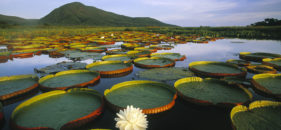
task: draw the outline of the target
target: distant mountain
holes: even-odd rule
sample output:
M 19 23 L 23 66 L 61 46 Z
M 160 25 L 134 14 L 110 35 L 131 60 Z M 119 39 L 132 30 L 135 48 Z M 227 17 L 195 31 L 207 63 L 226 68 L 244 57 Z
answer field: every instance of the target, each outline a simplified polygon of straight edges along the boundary
M 37 24 L 38 20 L 34 19 L 26 19 L 14 16 L 10 16 L 2 15 L 0 13 L 0 24 L 1 26 L 8 25 L 32 25 Z
M 40 24 L 59 25 L 81 25 L 100 26 L 173 26 L 175 25 L 166 24 L 155 19 L 147 17 L 130 17 L 109 12 L 90 6 L 86 6 L 81 3 L 77 2 L 73 2 L 73 3 L 66 4 L 60 7 L 55 9 L 50 13 L 41 19 L 39 21 Z

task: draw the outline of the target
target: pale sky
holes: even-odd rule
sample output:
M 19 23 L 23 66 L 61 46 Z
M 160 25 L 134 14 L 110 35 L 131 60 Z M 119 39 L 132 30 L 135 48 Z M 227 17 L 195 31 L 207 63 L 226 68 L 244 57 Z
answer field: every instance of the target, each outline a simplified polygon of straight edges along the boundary
M 38 19 L 43 17 L 49 13 L 54 9 L 71 2 L 80 2 L 86 5 L 96 7 L 103 10 L 113 12 L 115 13 L 132 17 L 151 17 L 166 23 L 182 26 L 244 26 L 255 22 L 264 20 L 266 18 L 274 18 L 281 19 L 281 0 L 0 0 L 0 14 L 14 16 L 31 19 Z

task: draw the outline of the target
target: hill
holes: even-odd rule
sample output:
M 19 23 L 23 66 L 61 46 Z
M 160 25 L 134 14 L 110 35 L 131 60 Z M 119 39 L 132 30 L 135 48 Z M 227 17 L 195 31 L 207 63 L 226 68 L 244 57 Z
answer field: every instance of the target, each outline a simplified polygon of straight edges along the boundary
M 41 19 L 39 21 L 40 24 L 59 25 L 80 25 L 101 26 L 175 26 L 163 23 L 155 19 L 147 17 L 130 17 L 109 12 L 90 6 L 86 6 L 81 3 L 77 2 L 73 2 L 62 6 L 53 10 L 53 11 Z
M 4 26 L 19 25 L 32 25 L 37 24 L 38 20 L 34 19 L 26 19 L 14 16 L 10 16 L 2 15 L 0 13 L 0 26 Z

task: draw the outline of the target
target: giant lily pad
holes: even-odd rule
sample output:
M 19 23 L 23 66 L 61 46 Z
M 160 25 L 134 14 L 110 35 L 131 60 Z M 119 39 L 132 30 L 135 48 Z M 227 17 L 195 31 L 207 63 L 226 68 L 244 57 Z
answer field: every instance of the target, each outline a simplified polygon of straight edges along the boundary
M 211 61 L 197 61 L 189 64 L 189 69 L 199 75 L 205 76 L 216 77 L 234 76 L 245 76 L 247 71 L 239 69 L 238 66 L 233 65 L 233 64 L 221 62 Z
M 79 89 L 71 89 L 67 91 L 59 90 L 51 91 L 34 97 L 22 103 L 18 106 L 16 108 L 13 112 L 11 117 L 12 125 L 15 129 L 39 129 L 37 128 L 44 129 L 57 129 L 55 130 L 63 129 L 67 129 L 79 127 L 91 121 L 101 114 L 103 107 L 102 95 L 96 91 L 89 89 Z
M 281 86 L 280 88 L 281 80 L 281 74 L 256 74 L 258 75 L 254 75 L 252 81 L 251 81 L 254 86 L 256 92 L 264 94 L 272 97 L 276 97 L 281 99 Z
M 149 58 L 145 57 L 141 58 L 138 58 L 134 60 L 134 64 L 139 67 L 146 68 L 156 68 L 171 67 L 175 65 L 175 61 L 167 58 L 153 57 Z
M 132 105 L 134 106 L 142 109 L 144 113 L 149 114 L 153 114 L 165 111 L 170 109 L 174 106 L 176 97 L 176 93 L 174 89 L 170 86 L 166 84 L 160 82 L 141 80 L 137 80 L 133 81 L 128 81 L 120 83 L 115 85 L 110 89 L 105 90 L 104 94 L 106 100 L 110 105 L 113 109 L 118 110 L 125 108 L 126 108 L 127 105 Z
M 238 104 L 242 104 L 252 99 L 252 95 L 249 90 L 239 86 L 233 86 L 222 80 L 209 78 L 203 79 L 199 77 L 187 77 L 189 78 L 184 78 L 179 80 L 175 82 L 175 85 L 174 85 L 178 92 L 178 94 L 186 100 L 190 102 L 192 102 L 207 105 L 216 105 L 229 106 L 227 105 L 233 106 Z
M 107 48 L 105 47 L 87 47 L 79 49 L 82 51 L 89 52 L 98 52 L 99 53 L 107 51 Z
M 148 47 L 152 49 L 163 50 L 170 50 L 175 47 L 172 47 L 174 46 L 169 45 L 151 45 Z
M 275 59 L 265 58 L 267 59 L 263 59 L 263 64 L 268 65 L 273 67 L 279 71 L 281 71 L 281 58 L 273 58 Z
M 261 59 L 268 58 L 281 58 L 281 55 L 279 54 L 270 53 L 260 52 L 253 53 L 249 52 L 240 52 L 239 56 L 240 58 L 245 60 L 254 61 L 260 62 L 263 60 Z
M 102 53 L 88 52 L 72 51 L 68 51 L 66 52 L 62 52 L 65 54 L 66 58 L 72 59 L 75 60 L 86 60 L 88 59 L 101 60 L 104 55 L 100 54 Z
M 127 63 L 120 61 L 99 61 L 101 62 L 97 62 L 87 65 L 86 68 L 92 71 L 98 71 L 101 75 L 103 77 L 113 77 L 118 75 L 118 76 L 124 73 L 124 75 L 131 73 L 133 69 L 133 65 L 131 63 Z
M 24 94 L 33 90 L 38 86 L 38 77 L 34 75 L 14 75 L 16 76 L 12 76 L 0 77 L 0 99 L 1 101 L 5 100 L 18 96 L 22 94 Z
M 6 58 L 5 59 L 10 57 L 10 56 L 12 52 L 8 51 L 0 51 L 0 59 Z
M 128 51 L 126 54 L 134 58 L 142 57 L 146 57 L 150 56 L 151 52 L 149 51 Z
M 234 107 L 231 111 L 231 119 L 234 129 L 241 130 L 280 130 L 281 128 L 281 102 L 270 101 L 262 100 L 263 101 L 258 101 L 252 102 L 249 106 L 249 107 L 241 105 Z
M 138 47 L 133 49 L 136 51 L 149 51 L 153 53 L 153 52 L 157 52 L 157 49 L 150 48 L 144 47 Z
M 102 57 L 102 60 L 107 61 L 121 61 L 128 62 L 132 61 L 132 58 L 130 56 L 123 54 L 119 54 L 117 55 L 107 55 Z
M 42 76 L 45 76 L 49 74 L 54 74 L 61 71 L 70 70 L 74 70 L 85 69 L 87 64 L 86 63 L 74 62 L 67 62 L 63 61 L 63 62 L 58 63 L 54 65 L 47 66 L 43 68 L 37 69 L 35 67 L 34 71 Z
M 140 77 L 141 78 L 151 79 L 156 80 L 160 80 L 164 81 L 169 80 L 175 80 L 186 77 L 190 77 L 194 76 L 194 73 L 188 70 L 188 68 L 172 67 L 168 68 L 160 68 L 150 69 L 142 71 L 138 71 L 136 75 Z
M 251 84 L 250 80 L 242 78 L 232 77 L 226 77 L 222 79 L 224 80 L 230 84 L 238 84 L 242 85 L 246 87 L 250 87 L 251 85 Z
M 105 54 L 109 55 L 122 54 L 127 54 L 127 50 L 117 49 L 113 49 L 105 52 L 107 53 Z
M 44 90 L 49 90 L 60 89 L 62 90 L 73 87 L 86 87 L 87 85 L 96 83 L 100 78 L 100 76 L 98 72 L 86 70 L 68 70 L 66 71 L 62 71 L 53 75 L 48 75 L 40 79 L 39 82 L 40 88 Z
M 251 66 L 246 66 L 247 70 L 250 72 L 259 74 L 260 73 L 274 73 L 272 74 L 277 73 L 277 72 L 278 71 L 273 68 L 273 67 L 265 65 L 249 65 Z
M 123 43 L 121 46 L 121 48 L 132 50 L 137 47 L 141 47 L 141 44 L 133 43 Z
M 250 65 L 250 62 L 248 61 L 242 60 L 230 59 L 225 62 L 235 64 L 237 65 L 240 66 L 246 66 Z
M 150 57 L 160 57 L 167 58 L 177 61 L 182 61 L 187 58 L 185 57 L 187 56 L 183 55 L 179 54 L 181 53 L 154 53 L 150 55 L 152 56 Z

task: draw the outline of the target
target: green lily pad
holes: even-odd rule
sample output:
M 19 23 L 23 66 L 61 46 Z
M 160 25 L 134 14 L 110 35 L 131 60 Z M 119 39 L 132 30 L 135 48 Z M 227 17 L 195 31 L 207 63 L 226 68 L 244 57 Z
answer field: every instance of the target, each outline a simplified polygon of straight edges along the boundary
M 250 62 L 248 61 L 242 60 L 230 59 L 225 62 L 230 63 L 240 66 L 246 66 L 250 65 Z
M 67 58 L 75 60 L 86 60 L 88 59 L 101 60 L 104 55 L 100 53 L 91 52 L 87 52 L 73 51 L 69 51 L 65 52 L 62 52 L 65 54 L 66 58 Z
M 98 72 L 86 70 L 68 70 L 66 71 L 62 71 L 53 75 L 48 75 L 40 79 L 39 82 L 41 89 L 47 90 L 58 89 L 65 89 L 71 87 L 84 87 L 90 84 L 92 84 L 96 82 L 100 79 L 100 76 Z
M 281 71 L 281 58 L 276 58 L 272 59 L 268 58 L 267 59 L 263 59 L 263 64 L 268 65 L 273 67 L 279 71 Z
M 256 91 L 259 92 L 265 93 L 267 95 L 279 98 L 281 99 L 281 86 L 280 88 L 281 80 L 281 74 L 258 74 L 253 76 L 252 82 Z
M 131 63 L 126 63 L 119 61 L 100 61 L 102 62 L 97 62 L 87 65 L 86 68 L 92 71 L 112 71 L 122 69 L 127 68 L 131 66 Z
M 50 128 L 58 130 L 60 129 L 72 127 L 77 127 L 92 120 L 96 117 L 100 115 L 102 108 L 103 103 L 102 102 L 102 95 L 97 92 L 93 90 L 87 89 L 71 89 L 67 91 L 58 90 L 47 92 L 34 97 L 22 103 L 13 111 L 11 119 L 15 124 L 17 126 L 30 129 L 38 127 Z
M 98 52 L 99 53 L 107 51 L 107 48 L 105 47 L 86 47 L 84 48 L 80 48 L 81 51 L 88 52 Z
M 250 72 L 259 74 L 260 73 L 274 73 L 272 74 L 277 73 L 277 72 L 278 71 L 273 68 L 273 67 L 265 65 L 249 65 L 251 66 L 246 66 L 247 70 Z
M 281 58 L 281 55 L 279 54 L 270 53 L 260 52 L 253 53 L 247 52 L 240 52 L 239 56 L 241 60 L 242 59 L 252 61 L 260 62 L 263 60 L 261 59 L 268 58 Z
M 121 48 L 132 50 L 137 47 L 141 47 L 142 45 L 141 44 L 133 43 L 123 43 L 121 46 Z
M 54 74 L 58 72 L 68 70 L 72 70 L 85 69 L 87 64 L 86 63 L 74 62 L 67 62 L 63 61 L 63 62 L 58 63 L 54 65 L 47 66 L 43 68 L 39 69 L 34 68 L 35 73 L 42 75 L 40 76 L 45 76 L 49 74 Z
M 144 47 L 138 47 L 133 49 L 136 51 L 144 51 L 157 52 L 157 49 L 150 48 Z
M 120 54 L 118 55 L 107 55 L 103 57 L 102 56 L 102 60 L 107 61 L 124 61 L 129 62 L 133 59 L 129 56 L 124 54 Z
M 149 58 L 145 57 L 141 58 L 138 58 L 134 60 L 134 64 L 139 67 L 148 68 L 158 68 L 167 67 L 171 67 L 175 65 L 175 61 L 172 60 L 167 58 L 153 57 Z
M 126 108 L 127 105 L 132 105 L 139 108 L 144 109 L 143 112 L 147 113 L 145 109 L 153 109 L 165 106 L 169 104 L 171 104 L 172 105 L 175 99 L 175 93 L 174 89 L 170 86 L 166 84 L 160 82 L 141 80 L 136 80 L 134 81 L 128 81 L 120 83 L 115 85 L 110 89 L 105 90 L 104 94 L 105 96 L 106 101 L 107 101 L 114 106 L 121 108 Z M 155 113 L 157 113 L 156 110 Z
M 100 73 L 102 77 L 117 77 L 124 76 L 132 72 L 133 70 L 133 65 L 130 63 L 126 63 L 122 61 L 99 61 L 101 62 L 97 62 L 87 65 L 86 67 L 87 69 L 92 71 L 96 71 Z
M 226 77 L 222 79 L 224 80 L 230 84 L 240 84 L 246 87 L 252 86 L 251 85 L 251 84 L 250 80 L 244 79 L 244 78 L 230 77 Z
M 197 61 L 189 64 L 189 69 L 197 74 L 207 76 L 219 77 L 230 76 L 245 76 L 247 71 L 239 69 L 238 66 L 233 65 L 233 64 L 221 62 L 211 61 Z
M 204 104 L 209 104 L 213 105 L 224 104 L 224 105 L 229 104 L 235 105 L 244 103 L 252 99 L 252 94 L 246 89 L 242 87 L 234 86 L 229 85 L 227 82 L 221 80 L 209 78 L 203 79 L 199 77 L 187 77 L 189 78 L 184 78 L 179 80 L 175 82 L 175 85 L 174 85 L 178 92 L 180 96 L 181 96 L 186 100 L 192 102 Z
M 10 76 L 0 77 L 0 100 L 2 100 L 2 101 L 7 99 L 12 98 L 21 94 L 27 93 L 33 89 L 34 89 L 38 86 L 37 81 L 38 83 L 38 77 L 34 75 L 16 75 L 14 76 Z
M 234 129 L 241 130 L 277 130 L 281 129 L 281 103 L 279 102 L 269 101 L 264 100 L 260 101 L 256 101 L 251 103 L 247 109 L 247 106 L 240 105 L 235 107 L 231 110 L 231 120 L 234 127 Z
M 11 55 L 12 52 L 10 51 L 0 51 L 0 56 L 7 56 L 7 57 Z
M 182 61 L 187 57 L 184 55 L 179 54 L 181 53 L 154 53 L 150 55 L 152 56 L 150 57 L 158 57 L 167 58 L 177 61 Z
M 163 80 L 161 81 L 170 80 L 175 80 L 186 77 L 190 77 L 194 76 L 194 73 L 188 70 L 188 68 L 173 67 L 169 68 L 158 68 L 141 71 L 138 71 L 136 75 L 141 78 L 151 79 L 156 80 Z
M 105 52 L 107 53 L 105 54 L 109 55 L 122 54 L 127 54 L 127 50 L 117 49 L 113 49 Z
M 149 51 L 128 51 L 126 54 L 131 57 L 135 58 L 142 57 L 146 57 L 150 56 L 151 52 Z

